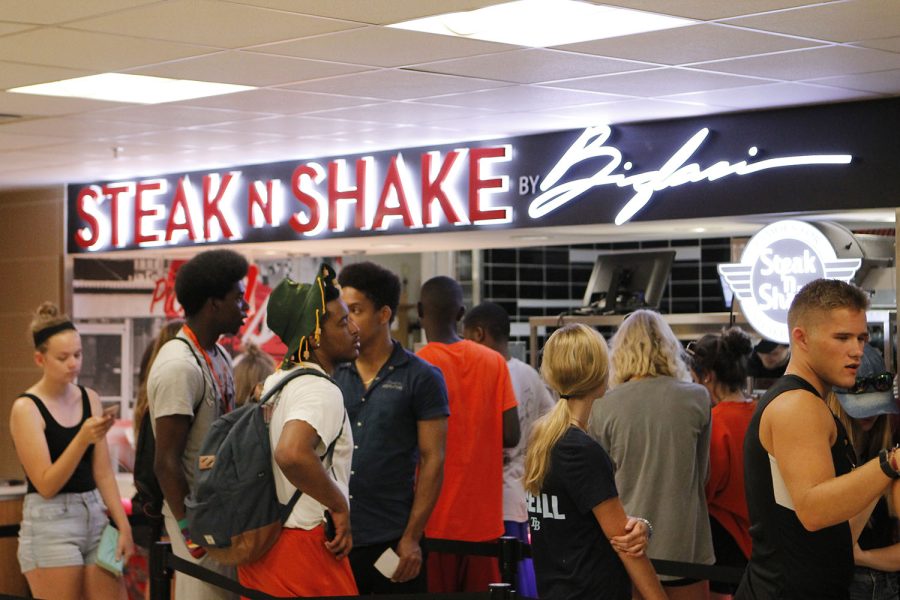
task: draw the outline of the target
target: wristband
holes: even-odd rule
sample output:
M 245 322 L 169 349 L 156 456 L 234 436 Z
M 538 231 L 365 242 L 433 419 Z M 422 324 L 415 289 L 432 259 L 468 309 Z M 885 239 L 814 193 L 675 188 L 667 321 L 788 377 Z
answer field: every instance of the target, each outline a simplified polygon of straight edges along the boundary
M 206 550 L 201 546 L 192 541 L 189 529 L 189 523 L 187 518 L 178 520 L 178 525 L 188 551 L 193 558 L 198 559 L 202 558 L 206 554 Z
M 897 471 L 892 464 L 891 457 L 894 449 L 889 450 L 883 449 L 879 452 L 879 461 L 882 472 L 893 480 L 900 478 L 900 472 Z
M 648 542 L 652 538 L 653 532 L 653 528 L 651 523 L 648 519 L 641 517 L 633 517 L 637 520 L 645 524 L 647 530 L 647 534 Z

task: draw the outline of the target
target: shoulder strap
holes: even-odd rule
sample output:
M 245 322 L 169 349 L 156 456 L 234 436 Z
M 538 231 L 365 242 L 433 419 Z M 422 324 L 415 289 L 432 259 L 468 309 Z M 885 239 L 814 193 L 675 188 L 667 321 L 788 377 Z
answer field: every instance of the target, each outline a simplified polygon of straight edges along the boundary
M 79 384 L 78 387 L 81 391 L 82 403 L 82 424 L 86 419 L 91 418 L 92 414 L 89 397 L 85 387 Z
M 168 343 L 177 340 L 187 345 L 197 364 L 201 371 L 203 383 L 203 390 L 198 400 L 193 407 L 193 411 L 195 414 L 200 405 L 204 401 L 206 390 L 206 374 L 202 363 L 193 346 L 189 340 L 176 336 L 165 343 Z
M 317 369 L 308 368 L 303 368 L 293 369 L 274 385 L 271 389 L 266 392 L 260 400 L 259 404 L 262 405 L 272 400 L 283 387 L 292 380 L 303 375 L 312 375 L 324 378 L 335 384 L 334 380 L 327 374 Z M 283 508 L 281 520 L 282 527 L 286 522 L 303 493 L 300 489 L 296 489 L 287 503 Z M 328 447 L 325 454 L 321 459 L 323 461 L 333 454 L 334 448 L 343 431 L 343 419 L 342 426 L 337 436 Z
M 23 393 L 18 397 L 26 397 L 32 400 L 38 409 L 45 421 L 46 422 L 49 418 L 55 422 L 55 419 L 53 419 L 48 410 L 41 399 L 35 395 L 30 393 Z
M 303 375 L 312 375 L 324 378 L 335 383 L 331 377 L 325 373 L 316 369 L 305 367 L 291 370 L 269 390 L 264 394 L 258 403 L 264 404 L 272 400 L 277 393 L 288 383 L 292 380 Z

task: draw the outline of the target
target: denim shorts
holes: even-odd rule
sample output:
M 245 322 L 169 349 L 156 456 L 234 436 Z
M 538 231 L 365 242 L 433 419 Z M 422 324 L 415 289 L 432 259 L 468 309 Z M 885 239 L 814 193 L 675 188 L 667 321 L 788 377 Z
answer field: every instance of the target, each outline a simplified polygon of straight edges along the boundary
M 18 559 L 23 573 L 39 568 L 82 566 L 96 563 L 97 551 L 102 531 L 109 521 L 98 490 L 81 493 L 61 493 L 47 500 L 36 493 L 26 494 L 23 506 L 23 515 L 19 535 Z

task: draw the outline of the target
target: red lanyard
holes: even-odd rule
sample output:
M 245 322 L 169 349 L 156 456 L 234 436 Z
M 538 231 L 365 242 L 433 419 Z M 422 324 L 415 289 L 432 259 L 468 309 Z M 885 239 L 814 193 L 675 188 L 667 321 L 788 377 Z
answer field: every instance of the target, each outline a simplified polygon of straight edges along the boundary
M 196 335 L 186 323 L 182 329 L 188 337 L 198 349 L 204 358 L 209 368 L 211 374 L 215 381 L 216 387 L 219 392 L 223 413 L 230 413 L 230 403 L 227 397 L 227 389 L 219 377 L 213 363 L 211 358 L 204 348 L 200 344 Z

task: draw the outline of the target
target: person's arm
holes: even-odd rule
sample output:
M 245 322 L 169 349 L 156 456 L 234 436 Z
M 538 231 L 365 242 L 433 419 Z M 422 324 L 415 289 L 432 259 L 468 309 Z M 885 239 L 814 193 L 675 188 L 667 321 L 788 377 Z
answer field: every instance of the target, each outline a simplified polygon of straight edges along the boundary
M 640 517 L 628 516 L 625 528 L 626 533 L 620 536 L 614 536 L 609 538 L 611 544 L 616 551 L 620 553 L 624 553 L 635 556 L 641 556 L 646 549 L 650 539 L 651 531 L 646 520 Z
M 345 497 L 332 478 L 328 476 L 325 467 L 315 451 L 321 439 L 315 429 L 306 421 L 294 419 L 285 423 L 274 452 L 275 462 L 292 485 L 325 506 L 330 512 L 335 525 L 335 538 L 325 545 L 338 559 L 345 557 L 352 548 L 352 537 L 350 527 L 349 506 Z
M 856 543 L 870 517 L 878 501 L 877 497 L 862 511 L 850 519 L 849 520 L 851 531 L 852 540 Z
M 42 418 L 38 409 L 32 400 L 26 397 L 21 397 L 14 401 L 10 418 L 10 430 L 17 454 L 28 478 L 42 497 L 53 498 L 71 477 L 84 454 L 91 445 L 103 440 L 113 423 L 112 416 L 91 416 L 84 422 L 76 435 L 56 461 L 51 461 L 49 450 L 47 446 Z
M 106 440 L 102 439 L 95 444 L 92 460 L 92 473 L 98 490 L 119 533 L 119 538 L 116 553 L 116 558 L 127 562 L 134 552 L 134 544 L 130 524 L 123 508 L 117 482 L 112 467 Z M 102 415 L 102 405 L 96 392 L 91 389 L 87 389 L 93 416 Z M 114 417 L 109 417 L 111 421 Z
M 836 477 L 831 457 L 831 437 L 835 426 L 831 413 L 818 397 L 806 391 L 792 391 L 783 394 L 770 403 L 761 417 L 760 436 L 763 447 L 775 458 L 799 520 L 808 531 L 816 531 L 848 520 L 861 512 L 884 491 L 891 480 L 882 472 L 877 457 L 844 475 Z
M 517 407 L 513 407 L 503 411 L 503 422 L 502 426 L 503 432 L 503 448 L 512 448 L 518 445 L 521 435 Z
M 191 418 L 187 415 L 176 414 L 156 418 L 154 470 L 166 501 L 176 521 L 182 521 L 186 515 L 184 501 L 189 492 L 189 488 L 182 464 L 182 457 L 184 453 L 191 424 Z
M 403 582 L 416 578 L 421 570 L 422 558 L 420 542 L 426 524 L 439 497 L 443 478 L 443 470 L 447 425 L 447 417 L 418 421 L 417 428 L 419 455 L 418 472 L 414 499 L 407 524 L 397 548 L 400 562 L 392 577 L 392 581 Z
M 891 572 L 900 571 L 900 544 L 894 544 L 890 546 L 868 550 L 862 550 L 858 544 L 854 544 L 854 561 L 857 566 L 867 567 L 881 571 Z
M 618 555 L 630 577 L 637 591 L 644 600 L 667 600 L 667 597 L 661 586 L 651 563 L 645 555 L 637 556 L 619 553 Z M 593 508 L 594 515 L 607 538 L 611 538 L 624 535 L 627 519 L 622 504 L 618 497 L 613 497 L 602 502 Z

